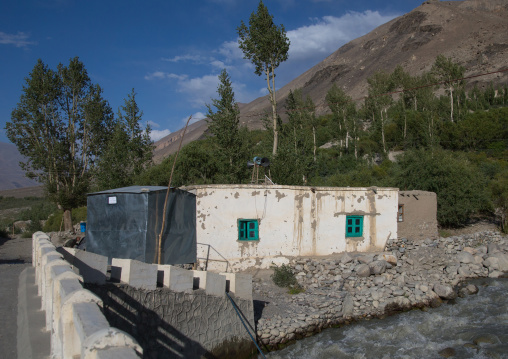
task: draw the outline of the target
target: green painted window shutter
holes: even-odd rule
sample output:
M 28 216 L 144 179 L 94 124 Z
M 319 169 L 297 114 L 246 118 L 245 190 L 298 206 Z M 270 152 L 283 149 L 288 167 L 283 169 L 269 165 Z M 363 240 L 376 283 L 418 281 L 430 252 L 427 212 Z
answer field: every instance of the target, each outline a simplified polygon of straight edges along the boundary
M 259 227 L 257 219 L 238 219 L 238 240 L 244 241 L 255 240 L 259 240 Z
M 346 237 L 361 237 L 363 234 L 363 216 L 346 216 Z

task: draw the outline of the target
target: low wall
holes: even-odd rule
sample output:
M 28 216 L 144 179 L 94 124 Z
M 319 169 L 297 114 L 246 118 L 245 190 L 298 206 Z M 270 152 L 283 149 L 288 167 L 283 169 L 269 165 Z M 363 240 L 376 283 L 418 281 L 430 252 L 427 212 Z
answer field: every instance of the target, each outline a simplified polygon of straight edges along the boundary
M 97 353 L 107 347 L 111 350 L 122 347 L 121 358 L 130 358 L 123 355 L 124 350 L 131 351 L 134 357 L 152 358 L 157 357 L 247 357 L 254 351 L 255 347 L 236 312 L 231 300 L 235 303 L 250 331 L 254 332 L 254 314 L 252 296 L 252 276 L 230 273 L 220 274 L 202 271 L 190 271 L 168 265 L 154 265 L 131 260 L 113 258 L 109 276 L 108 272 L 107 257 L 88 252 L 61 247 L 56 250 L 43 232 L 37 232 L 34 236 L 33 262 L 36 268 L 36 279 L 42 299 L 42 306 L 46 313 L 47 329 L 52 331 L 51 341 L 52 355 L 56 358 L 69 358 L 79 354 L 81 358 L 98 356 L 86 356 L 88 352 Z M 106 341 L 110 336 L 117 341 L 113 344 L 103 343 L 102 347 L 90 346 L 91 337 L 96 341 Z
M 141 346 L 128 334 L 115 328 L 111 327 L 102 313 L 102 299 L 82 287 L 83 278 L 74 272 L 70 264 L 63 259 L 63 255 L 58 252 L 45 233 L 37 232 L 33 235 L 32 262 L 35 267 L 35 278 L 42 301 L 42 308 L 46 316 L 46 328 L 51 334 L 51 357 L 56 359 L 61 358 L 84 358 L 88 359 L 101 358 L 120 358 L 132 359 L 141 357 L 143 353 Z

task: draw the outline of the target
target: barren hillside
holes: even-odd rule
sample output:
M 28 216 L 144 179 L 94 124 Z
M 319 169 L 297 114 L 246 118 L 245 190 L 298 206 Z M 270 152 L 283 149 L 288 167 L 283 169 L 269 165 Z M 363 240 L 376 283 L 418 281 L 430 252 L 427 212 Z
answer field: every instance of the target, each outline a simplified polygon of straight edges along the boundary
M 328 109 L 324 99 L 328 90 L 334 82 L 355 99 L 360 101 L 367 93 L 367 79 L 378 70 L 390 72 L 399 64 L 412 75 L 417 75 L 430 69 L 437 55 L 442 54 L 455 60 L 466 68 L 466 77 L 496 71 L 508 68 L 508 0 L 484 0 L 442 1 L 432 0 L 425 2 L 414 10 L 379 27 L 368 34 L 354 40 L 343 46 L 323 61 L 307 71 L 280 89 L 277 94 L 279 104 L 278 109 L 282 117 L 284 112 L 284 102 L 290 89 L 302 88 L 303 94 L 311 97 L 316 105 L 318 114 L 326 113 Z M 267 96 L 255 100 L 241 107 L 241 122 L 252 129 L 261 127 L 260 116 L 270 108 Z M 162 139 L 157 142 L 154 157 L 155 162 L 159 162 L 170 154 L 176 151 L 181 133 L 181 129 Z M 508 84 L 508 72 L 474 78 L 468 81 L 468 87 L 477 84 L 481 87 L 490 82 Z M 185 138 L 184 143 L 188 143 L 202 137 L 207 128 L 205 120 L 193 124 Z

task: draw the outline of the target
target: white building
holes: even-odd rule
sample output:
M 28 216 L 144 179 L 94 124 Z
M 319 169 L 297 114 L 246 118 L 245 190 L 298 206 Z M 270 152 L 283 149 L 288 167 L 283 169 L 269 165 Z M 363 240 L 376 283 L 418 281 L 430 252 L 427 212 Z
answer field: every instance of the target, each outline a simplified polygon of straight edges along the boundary
M 180 188 L 196 195 L 196 228 L 197 256 L 201 266 L 220 271 L 245 269 L 250 267 L 267 268 L 273 263 L 280 264 L 289 262 L 287 257 L 298 256 L 321 256 L 348 251 L 382 251 L 388 239 L 397 237 L 398 188 L 357 188 L 315 187 L 271 185 L 199 185 Z

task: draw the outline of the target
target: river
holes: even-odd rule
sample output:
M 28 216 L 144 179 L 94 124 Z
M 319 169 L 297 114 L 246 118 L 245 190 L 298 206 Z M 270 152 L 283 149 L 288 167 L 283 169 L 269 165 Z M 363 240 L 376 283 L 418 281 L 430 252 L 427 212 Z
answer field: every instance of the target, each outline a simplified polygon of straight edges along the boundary
M 266 357 L 272 359 L 292 358 L 319 359 L 346 358 L 362 359 L 371 358 L 442 358 L 449 354 L 451 358 L 508 358 L 508 279 L 478 279 L 469 281 L 479 287 L 479 294 L 456 299 L 454 304 L 449 303 L 428 311 L 414 310 L 382 319 L 367 320 L 339 328 L 328 329 L 312 337 L 301 340 L 281 350 L 267 354 Z

